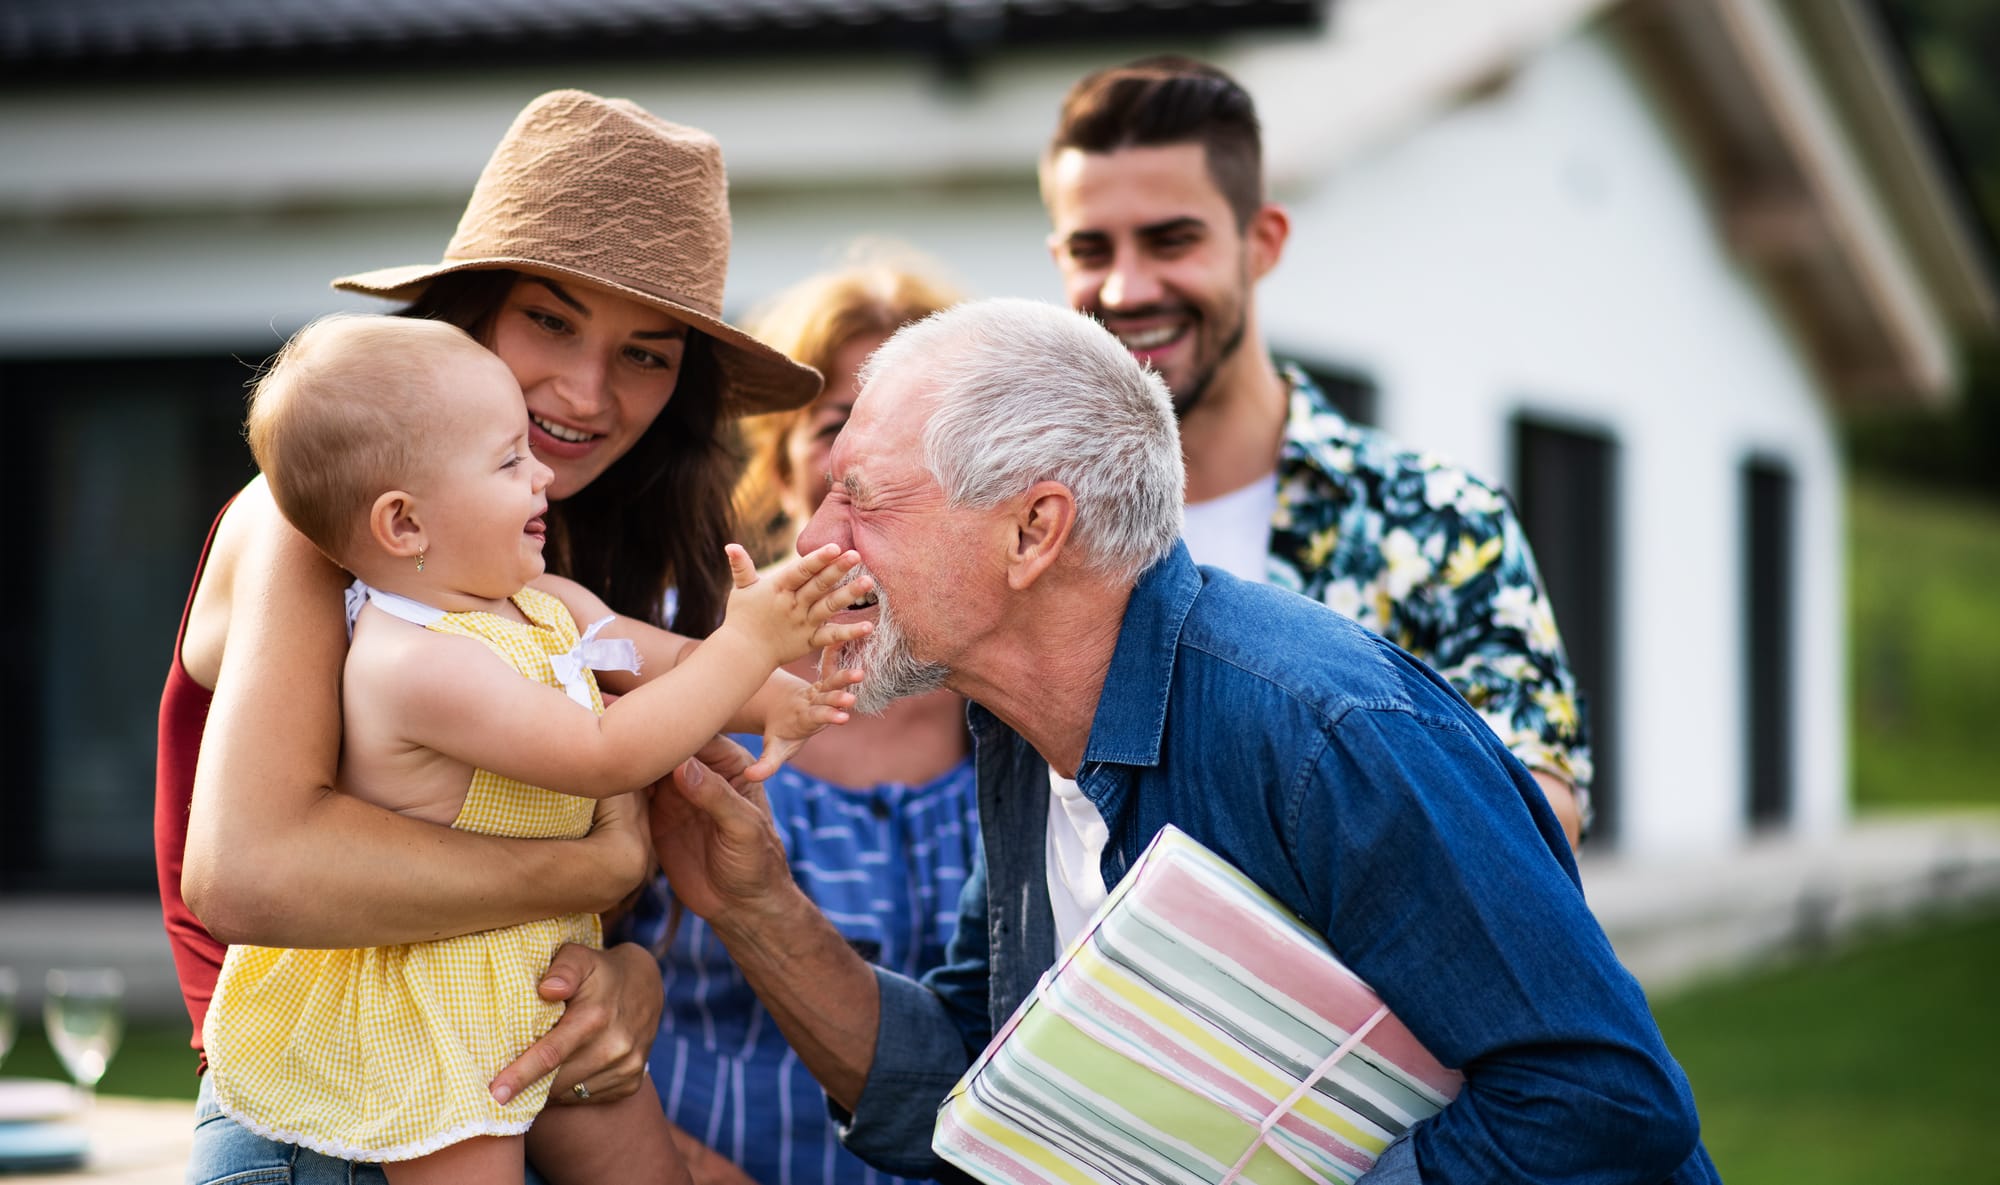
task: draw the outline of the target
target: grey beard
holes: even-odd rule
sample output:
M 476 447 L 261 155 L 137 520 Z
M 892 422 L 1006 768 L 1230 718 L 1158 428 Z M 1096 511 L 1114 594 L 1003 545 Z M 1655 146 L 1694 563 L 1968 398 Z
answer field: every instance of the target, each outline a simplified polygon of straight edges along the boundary
M 845 669 L 860 667 L 864 679 L 854 690 L 856 697 L 855 710 L 870 715 L 878 715 L 897 699 L 923 694 L 942 687 L 950 672 L 943 664 L 918 659 L 911 652 L 906 638 L 878 587 L 879 611 L 875 629 L 863 639 L 842 644 L 836 656 L 839 667 Z

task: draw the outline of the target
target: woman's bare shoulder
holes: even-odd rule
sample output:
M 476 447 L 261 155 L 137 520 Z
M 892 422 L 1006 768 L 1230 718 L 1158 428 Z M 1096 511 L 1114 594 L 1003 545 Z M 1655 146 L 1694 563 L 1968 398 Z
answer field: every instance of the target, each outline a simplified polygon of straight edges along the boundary
M 243 488 L 222 515 L 192 600 L 180 657 L 191 676 L 203 686 L 213 688 L 220 670 L 239 596 L 265 596 L 293 587 L 306 594 L 338 589 L 344 580 L 337 568 L 283 518 L 261 474 Z
M 189 608 L 180 657 L 189 674 L 201 685 L 213 690 L 220 669 L 234 597 L 235 576 L 242 556 L 253 549 L 252 539 L 265 520 L 279 516 L 264 479 L 259 474 L 231 501 L 216 525 Z

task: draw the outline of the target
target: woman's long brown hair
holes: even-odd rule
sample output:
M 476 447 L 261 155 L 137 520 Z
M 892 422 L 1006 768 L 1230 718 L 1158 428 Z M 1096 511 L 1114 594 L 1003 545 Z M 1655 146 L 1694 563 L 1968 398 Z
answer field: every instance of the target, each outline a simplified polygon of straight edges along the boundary
M 693 637 L 705 637 L 720 623 L 731 581 L 723 548 L 736 534 L 731 495 L 741 464 L 732 423 L 722 417 L 722 379 L 708 338 L 690 332 L 673 397 L 632 447 L 585 488 L 549 507 L 549 570 L 583 584 L 620 614 L 670 627 Z M 494 268 L 438 276 L 402 314 L 446 321 L 490 344 L 492 322 L 520 273 Z M 665 601 L 671 588 L 677 602 L 670 621 Z

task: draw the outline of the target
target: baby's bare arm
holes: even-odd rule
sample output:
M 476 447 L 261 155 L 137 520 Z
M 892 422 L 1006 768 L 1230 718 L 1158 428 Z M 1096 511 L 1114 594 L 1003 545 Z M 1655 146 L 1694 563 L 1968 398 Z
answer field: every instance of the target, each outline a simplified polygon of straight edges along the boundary
M 421 661 L 396 660 L 386 674 L 384 703 L 404 742 L 436 751 L 473 766 L 564 793 L 600 798 L 624 793 L 661 779 L 731 721 L 770 679 L 777 663 L 802 645 L 858 638 L 868 630 L 866 623 L 833 624 L 827 619 L 868 587 L 864 581 L 837 588 L 859 558 L 828 547 L 798 571 L 762 589 L 740 548 L 731 555 L 739 586 L 725 624 L 666 671 L 651 675 L 599 716 L 577 710 L 560 691 L 531 680 L 494 675 L 506 667 L 478 644 L 436 648 Z
M 723 637 L 711 638 L 673 669 L 620 697 L 601 717 L 576 704 L 561 690 L 524 677 L 473 639 L 440 636 L 417 663 L 397 663 L 399 677 L 388 681 L 378 706 L 394 724 L 397 743 L 557 792 L 597 798 L 623 795 L 658 780 L 718 732 L 736 706 L 751 696 L 769 672 L 757 653 Z

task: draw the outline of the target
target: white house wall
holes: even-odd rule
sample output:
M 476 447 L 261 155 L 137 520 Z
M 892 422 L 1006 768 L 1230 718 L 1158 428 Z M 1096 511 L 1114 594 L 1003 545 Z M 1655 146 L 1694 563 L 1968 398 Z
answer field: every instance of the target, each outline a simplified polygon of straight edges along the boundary
M 632 98 L 665 117 L 711 130 L 725 146 L 738 225 L 728 302 L 737 310 L 831 258 L 837 245 L 861 233 L 891 233 L 941 254 L 975 291 L 1058 295 L 1046 268 L 1031 166 L 1067 81 L 1100 59 L 1049 54 L 995 73 L 970 89 L 953 88 L 919 61 L 872 61 L 791 69 L 581 69 L 394 84 L 332 80 L 280 85 L 201 85 L 0 97 L 0 356 L 242 345 L 279 336 L 328 308 L 370 306 L 326 291 L 334 274 L 436 257 L 492 144 L 525 101 L 548 88 L 575 86 Z M 121 326 L 118 342 L 105 343 L 102 323 Z
M 1261 291 L 1264 320 L 1275 341 L 1356 364 L 1381 384 L 1384 427 L 1501 480 L 1509 473 L 1509 418 L 1522 411 L 1608 430 L 1620 443 L 1619 595 L 1624 845 L 1639 854 L 1728 845 L 1742 832 L 1745 763 L 1739 465 L 1752 452 L 1780 458 L 1797 477 L 1795 818 L 1818 831 L 1844 818 L 1845 752 L 1839 474 L 1829 416 L 1800 350 L 1751 275 L 1731 258 L 1661 115 L 1607 39 L 1586 33 L 1531 59 L 1509 85 L 1288 196 L 1296 227 L 1287 260 Z

